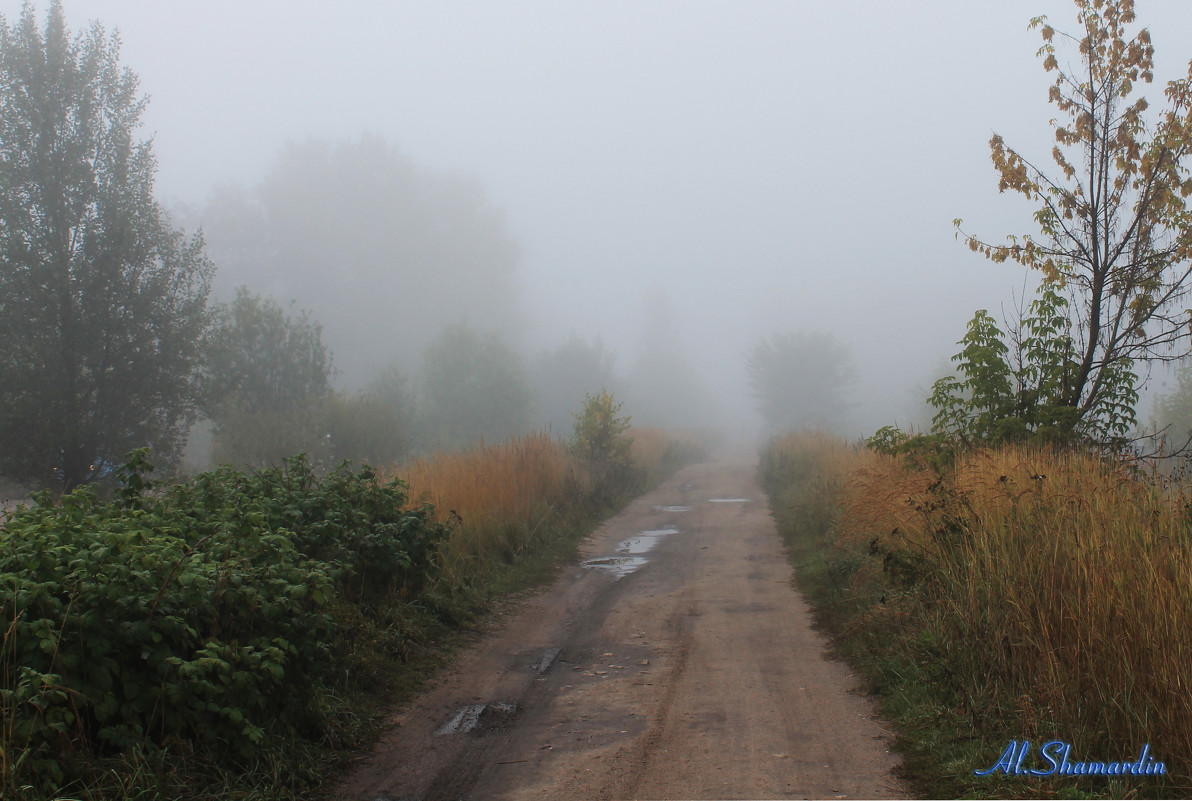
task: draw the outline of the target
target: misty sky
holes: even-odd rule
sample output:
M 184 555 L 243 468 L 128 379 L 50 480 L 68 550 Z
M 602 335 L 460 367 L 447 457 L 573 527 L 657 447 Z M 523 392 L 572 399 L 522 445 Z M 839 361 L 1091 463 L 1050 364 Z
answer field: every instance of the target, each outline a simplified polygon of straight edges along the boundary
M 991 238 L 1032 231 L 1027 201 L 998 194 L 986 144 L 993 131 L 1044 161 L 1051 145 L 1046 77 L 1035 56 L 1040 36 L 1026 27 L 1031 16 L 1046 13 L 1057 28 L 1073 29 L 1073 4 L 1059 0 L 941 0 L 929 2 L 380 2 L 65 0 L 72 31 L 95 17 L 123 34 L 123 63 L 137 72 L 152 100 L 146 119 L 159 159 L 158 194 L 167 201 L 202 202 L 216 184 L 257 182 L 289 141 L 380 134 L 423 167 L 475 175 L 520 242 L 529 352 L 559 344 L 572 332 L 602 336 L 628 368 L 652 307 L 668 303 L 679 335 L 730 408 L 747 402 L 742 355 L 760 335 L 803 328 L 831 331 L 852 347 L 874 410 L 863 414 L 870 428 L 905 413 L 913 386 L 928 384 L 976 308 L 1008 306 L 1025 281 L 1022 267 L 987 263 L 953 240 L 952 218 Z M 1158 78 L 1147 94 L 1158 103 L 1163 82 L 1182 73 L 1192 53 L 1192 2 L 1137 0 L 1138 20 L 1152 29 Z M 0 3 L 10 22 L 19 14 L 19 3 Z

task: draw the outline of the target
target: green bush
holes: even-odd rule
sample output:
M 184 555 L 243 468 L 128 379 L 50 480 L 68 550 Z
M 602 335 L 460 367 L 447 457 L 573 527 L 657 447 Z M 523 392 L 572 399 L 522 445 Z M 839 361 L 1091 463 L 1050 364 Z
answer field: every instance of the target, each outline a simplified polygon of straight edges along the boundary
M 627 434 L 631 424 L 630 417 L 617 417 L 622 405 L 603 389 L 598 395 L 586 395 L 583 409 L 577 415 L 571 445 L 572 452 L 587 465 L 593 475 L 598 494 L 603 494 L 601 501 L 606 503 L 618 495 L 641 483 L 644 477 L 634 466 L 631 454 L 633 438 Z
M 0 653 L 0 727 L 4 731 L 0 791 L 27 785 L 50 790 L 77 776 L 81 755 L 102 755 L 184 743 L 231 761 L 250 759 L 264 747 L 295 737 L 319 740 L 325 727 L 319 712 L 323 688 L 343 683 L 350 649 L 337 648 L 337 614 L 359 615 L 416 594 L 436 574 L 435 547 L 450 529 L 431 521 L 429 508 L 406 509 L 407 494 L 401 482 L 380 483 L 368 468 L 353 473 L 344 466 L 319 480 L 302 457 L 251 475 L 225 468 L 157 493 L 145 477 L 151 469 L 140 451 L 124 467 L 117 499 L 105 505 L 88 489 L 76 490 L 54 504 L 49 493 L 38 494 L 35 507 L 19 507 L 0 530 L 0 617 L 5 631 Z

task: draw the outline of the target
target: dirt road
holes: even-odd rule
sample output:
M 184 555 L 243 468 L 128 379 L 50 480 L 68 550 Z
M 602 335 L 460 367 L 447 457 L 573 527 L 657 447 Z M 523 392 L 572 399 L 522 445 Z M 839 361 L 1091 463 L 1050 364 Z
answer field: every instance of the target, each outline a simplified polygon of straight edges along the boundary
M 394 717 L 394 728 L 340 789 L 339 798 L 372 801 L 407 799 L 673 799 L 898 797 L 906 793 L 890 775 L 896 761 L 869 702 L 851 691 L 856 684 L 845 667 L 824 657 L 824 640 L 811 629 L 807 606 L 791 585 L 791 570 L 750 464 L 718 462 L 692 466 L 606 523 L 584 545 L 590 565 L 569 568 L 552 588 L 519 604 L 428 691 Z

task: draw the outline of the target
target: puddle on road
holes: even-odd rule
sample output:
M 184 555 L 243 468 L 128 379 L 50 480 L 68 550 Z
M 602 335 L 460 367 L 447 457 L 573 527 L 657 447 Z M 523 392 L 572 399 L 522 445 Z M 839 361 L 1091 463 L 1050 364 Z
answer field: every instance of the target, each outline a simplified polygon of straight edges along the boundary
M 683 505 L 668 505 L 664 506 L 653 506 L 654 510 L 660 512 L 677 513 L 690 511 L 692 507 Z
M 712 503 L 747 503 L 752 502 L 752 499 L 739 497 L 718 497 L 716 498 L 711 498 L 707 499 L 707 502 Z
M 609 571 L 618 579 L 634 572 L 648 563 L 648 559 L 638 556 L 619 556 L 615 557 L 601 557 L 584 561 L 583 565 L 587 567 Z
M 539 660 L 535 664 L 531 666 L 531 670 L 539 674 L 544 674 L 554 663 L 561 652 L 561 648 L 552 647 L 545 650 Z
M 665 534 L 648 535 L 644 532 L 641 534 L 627 539 L 623 541 L 618 545 L 617 550 L 618 554 L 633 554 L 635 555 L 647 553 L 655 547 Z
M 475 704 L 466 706 L 459 710 L 454 717 L 436 731 L 437 736 L 460 734 L 485 729 L 495 728 L 507 722 L 517 711 L 517 705 L 510 703 L 496 702 Z
M 618 579 L 635 572 L 650 561 L 640 555 L 650 552 L 666 536 L 679 533 L 678 528 L 672 527 L 643 531 L 620 542 L 616 549 L 618 556 L 601 557 L 585 560 L 582 566 L 610 571 Z

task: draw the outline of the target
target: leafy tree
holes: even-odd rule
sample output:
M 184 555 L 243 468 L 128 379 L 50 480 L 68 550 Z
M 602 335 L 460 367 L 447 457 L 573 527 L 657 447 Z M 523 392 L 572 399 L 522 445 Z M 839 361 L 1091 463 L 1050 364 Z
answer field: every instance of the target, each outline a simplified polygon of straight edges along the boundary
M 365 386 L 364 394 L 386 405 L 402 420 L 412 421 L 414 413 L 414 400 L 407 376 L 396 362 L 392 362 L 375 374 Z
M 497 442 L 530 430 L 533 411 L 532 394 L 521 359 L 496 335 L 482 336 L 467 326 L 459 325 L 445 329 L 423 352 L 419 406 L 419 435 L 422 445 L 429 449 L 453 449 L 465 447 L 481 440 Z
M 315 461 L 327 438 L 326 424 L 321 418 L 320 407 L 330 395 L 331 358 L 323 344 L 320 325 L 305 311 L 292 315 L 275 302 L 240 287 L 233 301 L 217 306 L 215 326 L 209 340 L 203 374 L 203 397 L 206 413 L 216 423 L 214 452 L 217 462 L 261 466 L 278 464 L 286 457 L 306 451 Z
M 204 370 L 204 392 L 208 413 L 218 421 L 221 408 L 230 405 L 251 413 L 280 413 L 329 394 L 332 359 L 322 341 L 322 327 L 305 309 L 293 316 L 273 300 L 258 296 L 243 286 L 238 289 L 234 301 L 217 305 L 213 330 L 208 344 Z
M 325 430 L 327 466 L 333 467 L 345 460 L 378 466 L 399 463 L 405 460 L 410 450 L 412 427 L 408 409 L 394 406 L 382 398 L 365 391 L 353 394 L 336 393 L 325 400 L 319 408 L 319 418 Z
M 1080 364 L 1067 300 L 1045 283 L 1031 305 L 1029 314 L 1020 322 L 1010 343 L 985 309 L 977 312 L 960 343 L 964 349 L 952 359 L 958 363 L 959 376 L 946 376 L 935 383 L 929 403 L 936 408 L 933 430 L 965 442 L 1018 440 L 1028 438 L 1064 441 L 1076 436 L 1100 443 L 1120 444 L 1135 423 L 1136 378 L 1129 360 L 1118 361 L 1102 375 L 1109 389 L 1100 395 L 1096 405 L 1082 415 L 1065 403 L 1065 392 Z
M 629 463 L 632 438 L 625 436 L 631 425 L 630 417 L 617 417 L 623 405 L 615 401 L 612 395 L 604 390 L 595 395 L 586 395 L 582 411 L 574 415 L 575 423 L 571 449 L 580 458 L 597 463 Z
M 1175 385 L 1171 390 L 1155 398 L 1153 410 L 1153 420 L 1156 430 L 1160 431 L 1174 449 L 1179 449 L 1186 444 L 1192 433 L 1192 362 L 1186 361 L 1174 370 Z
M 1071 360 L 1044 380 L 1051 403 L 1069 410 L 1055 424 L 1086 435 L 1117 431 L 1104 410 L 1132 403 L 1138 387 L 1135 364 L 1178 357 L 1186 349 L 1189 318 L 1180 307 L 1192 287 L 1192 218 L 1185 202 L 1192 189 L 1186 158 L 1192 143 L 1192 63 L 1187 77 L 1167 84 L 1167 108 L 1148 121 L 1148 101 L 1134 92 L 1138 84 L 1152 82 L 1153 47 L 1145 27 L 1130 36 L 1126 30 L 1135 20 L 1133 0 L 1075 0 L 1081 30 L 1072 35 L 1055 30 L 1040 16 L 1030 24 L 1041 31 L 1043 69 L 1056 75 L 1048 96 L 1060 114 L 1052 121 L 1056 142 L 1051 155 L 1059 173 L 1050 176 L 995 134 L 990 142 L 993 163 L 999 175 L 999 191 L 1017 191 L 1036 204 L 1040 236 L 1009 237 L 1005 244 L 993 245 L 964 232 L 958 219 L 955 225 L 971 249 L 998 263 L 1010 259 L 1040 272 L 1049 291 L 1066 293 L 1071 302 L 1060 311 L 1071 320 Z M 1061 67 L 1057 43 L 1077 47 L 1083 67 L 1076 70 Z M 1044 361 L 1053 368 L 1062 365 L 1053 359 Z
M 586 395 L 581 412 L 574 415 L 575 423 L 571 446 L 573 453 L 586 463 L 594 478 L 598 502 L 606 504 L 634 485 L 640 477 L 634 467 L 631 452 L 633 438 L 627 435 L 631 422 L 628 416 L 618 416 L 622 406 L 605 389 L 596 395 Z
M 847 390 L 855 378 L 855 371 L 848 348 L 829 334 L 800 332 L 774 335 L 756 343 L 747 357 L 747 372 L 753 392 L 767 425 L 776 430 L 810 427 L 830 428 L 842 425 L 848 408 Z
M 1102 375 L 1109 388 L 1083 416 L 1064 402 L 1064 393 L 1079 366 L 1073 319 L 1068 312 L 1068 300 L 1047 283 L 1040 286 L 1027 314 L 1006 334 L 985 309 L 976 311 L 961 342 L 962 350 L 951 358 L 957 365 L 956 373 L 936 380 L 927 403 L 935 409 L 931 434 L 909 434 L 887 425 L 866 441 L 869 447 L 879 452 L 906 454 L 917 464 L 942 464 L 953 457 L 957 445 L 1030 440 L 1065 443 L 1077 438 L 1120 449 L 1136 422 L 1137 378 L 1130 360 L 1121 360 Z
M 588 394 L 602 388 L 615 388 L 614 355 L 607 351 L 599 337 L 590 343 L 573 333 L 567 341 L 556 349 L 540 353 L 532 363 L 530 373 L 541 419 L 556 431 L 566 431 L 573 418 L 575 409 L 580 408 Z
M 70 35 L 60 2 L 54 0 L 43 30 L 38 29 L 34 6 L 27 2 L 15 26 L 0 16 L 0 343 L 0 471 L 15 479 L 45 486 L 55 474 L 66 488 L 94 481 L 124 452 L 149 444 L 158 463 L 174 463 L 195 406 L 193 379 L 207 317 L 206 306 L 212 270 L 199 237 L 186 240 L 172 228 L 152 196 L 156 166 L 150 142 L 135 139 L 145 105 L 136 75 L 119 65 L 119 42 L 95 22 L 83 35 Z
M 350 453 L 345 450 L 341 458 L 364 460 L 377 465 L 404 461 L 412 448 L 416 411 L 415 400 L 406 375 L 396 363 L 392 362 L 374 375 L 356 399 L 358 439 L 362 446 Z M 346 433 L 338 434 L 332 430 L 333 446 L 340 448 L 345 443 Z

